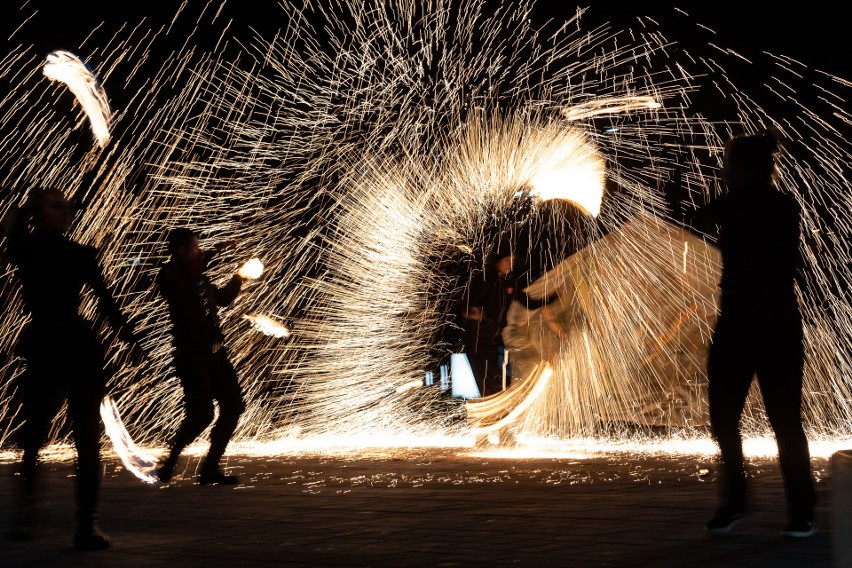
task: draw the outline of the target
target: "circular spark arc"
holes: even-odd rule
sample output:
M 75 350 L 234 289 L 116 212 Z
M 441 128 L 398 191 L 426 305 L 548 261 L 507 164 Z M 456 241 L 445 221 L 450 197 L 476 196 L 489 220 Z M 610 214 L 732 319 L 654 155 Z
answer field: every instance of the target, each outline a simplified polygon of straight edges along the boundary
M 573 297 L 560 313 L 563 324 L 578 324 L 545 387 L 511 426 L 518 438 L 595 436 L 630 440 L 663 430 L 677 439 L 705 428 L 703 355 L 709 343 L 712 312 L 702 289 L 717 267 L 708 238 L 694 245 L 677 236 L 695 210 L 719 193 L 719 148 L 731 133 L 777 125 L 802 146 L 782 161 L 783 186 L 800 202 L 809 239 L 802 249 L 807 272 L 798 292 L 805 319 L 807 362 L 803 411 L 811 437 L 848 435 L 852 421 L 852 354 L 852 312 L 849 307 L 852 198 L 845 191 L 849 149 L 848 81 L 809 82 L 791 72 L 783 60 L 769 61 L 767 94 L 741 89 L 726 68 L 765 69 L 726 52 L 694 53 L 669 51 L 669 34 L 688 33 L 646 20 L 625 35 L 606 26 L 586 30 L 589 13 L 553 34 L 539 34 L 525 15 L 535 4 L 525 1 L 489 12 L 477 1 L 460 10 L 439 2 L 337 3 L 317 8 L 320 26 L 287 0 L 281 10 L 291 15 L 280 34 L 233 46 L 200 52 L 190 42 L 161 62 L 148 55 L 167 36 L 131 26 L 117 33 L 114 52 L 99 53 L 106 78 L 149 77 L 112 120 L 113 139 L 99 160 L 74 161 L 75 136 L 45 117 L 46 83 L 31 72 L 41 59 L 24 46 L 6 56 L 2 67 L 13 86 L 0 100 L 0 125 L 16 135 L 2 138 L 2 211 L 20 201 L 31 184 L 59 185 L 87 198 L 72 233 L 75 239 L 101 248 L 103 267 L 125 310 L 134 315 L 152 357 L 152 372 L 140 380 L 131 367 L 121 367 L 121 350 L 111 349 L 125 425 L 141 446 L 169 439 L 181 420 L 180 386 L 170 374 L 171 349 L 167 311 L 150 283 L 166 257 L 165 229 L 180 226 L 196 227 L 203 238 L 225 235 L 262 254 L 270 269 L 263 286 L 252 287 L 221 315 L 228 345 L 242 380 L 248 407 L 236 434 L 247 445 L 283 438 L 298 430 L 300 439 L 381 433 L 407 440 L 434 434 L 454 436 L 470 432 L 463 405 L 433 387 L 413 386 L 457 349 L 451 313 L 494 246 L 494 234 L 510 234 L 522 223 L 556 235 L 551 269 L 572 252 L 585 259 L 568 270 Z M 12 279 L 0 283 L 7 309 L 0 336 L 4 357 L 0 379 L 0 441 L 8 444 L 13 436 L 21 365 L 13 353 L 27 317 Z M 596 210 L 579 195 L 561 194 L 556 201 L 524 201 L 524 190 L 570 187 L 561 141 L 575 133 L 589 150 L 588 188 L 607 178 L 597 215 L 575 219 L 567 198 L 590 214 Z M 284 342 L 239 324 L 244 314 L 285 314 L 299 332 Z M 724 122 L 706 119 L 692 107 L 698 89 L 717 90 L 734 110 Z M 764 412 L 752 395 L 742 427 L 749 436 L 766 431 Z M 216 282 L 231 277 L 231 263 L 210 268 Z M 818 84 L 820 101 L 805 104 L 801 94 Z M 763 95 L 784 104 L 784 114 L 768 110 Z M 67 436 L 60 420 L 50 436 L 55 441 Z M 88 297 L 81 310 L 91 318 L 96 304 Z M 549 280 L 540 286 L 548 294 L 559 286 Z M 698 85 L 704 74 L 715 81 L 709 88 Z

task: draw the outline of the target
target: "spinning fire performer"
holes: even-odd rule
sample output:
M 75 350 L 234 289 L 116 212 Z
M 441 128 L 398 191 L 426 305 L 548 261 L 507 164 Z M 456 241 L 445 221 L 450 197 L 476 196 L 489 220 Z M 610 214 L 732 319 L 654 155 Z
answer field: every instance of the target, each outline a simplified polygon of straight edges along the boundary
M 31 319 L 20 339 L 18 350 L 27 365 L 22 384 L 22 407 L 25 420 L 22 432 L 23 451 L 21 500 L 16 511 L 18 518 L 11 536 L 16 540 L 27 540 L 34 524 L 35 490 L 38 455 L 51 423 L 66 396 L 68 400 L 68 415 L 77 452 L 77 503 L 74 545 L 80 549 L 95 550 L 109 548 L 109 538 L 97 526 L 96 511 L 100 479 L 100 442 L 101 432 L 99 407 L 108 379 L 105 369 L 103 349 L 89 322 L 79 314 L 80 295 L 84 285 L 88 285 L 99 299 L 98 311 L 109 320 L 119 337 L 131 345 L 134 357 L 142 353 L 130 324 L 123 315 L 105 283 L 97 260 L 98 250 L 75 242 L 64 235 L 73 223 L 71 207 L 62 192 L 56 189 L 34 189 L 25 207 L 12 211 L 6 219 L 8 254 L 17 271 L 25 306 Z
M 235 370 L 228 358 L 217 312 L 217 307 L 230 305 L 239 294 L 243 280 L 259 276 L 262 266 L 255 258 L 247 264 L 222 288 L 216 287 L 205 273 L 208 264 L 215 254 L 229 245 L 220 246 L 214 251 L 200 250 L 198 237 L 193 231 L 185 228 L 178 228 L 169 233 L 168 242 L 172 260 L 160 270 L 157 281 L 160 292 L 167 302 L 173 326 L 174 365 L 184 393 L 185 417 L 171 445 L 170 453 L 155 474 L 162 483 L 170 481 L 180 453 L 214 420 L 214 400 L 218 403 L 219 415 L 210 435 L 210 447 L 201 469 L 199 481 L 203 485 L 211 484 L 234 485 L 239 481 L 237 476 L 224 474 L 220 469 L 219 464 L 245 406 Z
M 745 469 L 739 423 L 752 379 L 756 372 L 768 418 L 777 439 L 780 464 L 786 485 L 790 522 L 782 532 L 783 536 L 798 538 L 812 536 L 817 530 L 814 515 L 815 492 L 810 467 L 808 442 L 802 425 L 801 410 L 804 356 L 802 320 L 794 287 L 799 262 L 800 208 L 793 198 L 778 191 L 776 184 L 776 155 L 780 150 L 778 140 L 771 131 L 763 134 L 731 138 L 725 146 L 724 175 L 729 192 L 709 207 L 708 215 L 719 227 L 718 244 L 722 255 L 721 308 L 708 361 L 709 406 L 712 429 L 720 448 L 723 465 L 722 505 L 706 527 L 710 533 L 725 533 L 744 519 L 748 511 Z

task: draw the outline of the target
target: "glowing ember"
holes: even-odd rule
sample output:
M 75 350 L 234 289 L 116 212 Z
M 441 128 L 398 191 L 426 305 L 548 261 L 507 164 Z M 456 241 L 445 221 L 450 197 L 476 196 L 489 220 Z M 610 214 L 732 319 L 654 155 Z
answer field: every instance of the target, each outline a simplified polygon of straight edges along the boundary
M 578 136 L 556 147 L 541 159 L 541 170 L 533 175 L 529 183 L 533 194 L 544 200 L 563 199 L 574 202 L 590 215 L 595 216 L 599 214 L 604 191 L 605 175 L 603 159 L 588 142 Z
M 572 121 L 588 119 L 598 116 L 630 112 L 642 110 L 652 110 L 661 108 L 662 105 L 652 97 L 621 97 L 605 99 L 596 99 L 587 103 L 576 105 L 562 109 L 562 113 L 565 118 Z
M 422 381 L 418 380 L 414 381 L 411 381 L 402 385 L 398 386 L 394 391 L 398 394 L 403 393 L 410 390 L 423 386 Z

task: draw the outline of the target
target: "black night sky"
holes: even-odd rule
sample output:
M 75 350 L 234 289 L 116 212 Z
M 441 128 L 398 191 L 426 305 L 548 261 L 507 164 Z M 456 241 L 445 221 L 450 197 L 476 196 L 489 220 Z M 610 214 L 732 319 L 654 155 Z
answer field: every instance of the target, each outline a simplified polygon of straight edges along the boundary
M 711 2 L 649 3 L 592 0 L 582 4 L 591 8 L 584 16 L 583 25 L 591 28 L 592 23 L 612 22 L 615 29 L 634 23 L 637 16 L 648 16 L 670 29 L 670 38 L 687 48 L 700 49 L 715 37 L 718 45 L 731 48 L 749 58 L 756 57 L 763 51 L 789 56 L 808 65 L 848 79 L 850 74 L 849 30 L 847 20 L 837 13 L 837 3 L 825 1 L 759 7 L 755 3 L 727 0 Z M 109 38 L 124 26 L 133 27 L 140 24 L 150 30 L 174 23 L 169 36 L 178 49 L 192 33 L 191 43 L 202 49 L 209 48 L 219 37 L 219 29 L 194 29 L 198 13 L 205 11 L 207 16 L 219 9 L 219 1 L 190 2 L 179 18 L 174 17 L 183 2 L 138 3 L 134 2 L 112 3 L 105 10 L 100 3 L 62 3 L 49 0 L 12 0 L 3 3 L 0 30 L 8 46 L 32 44 L 45 53 L 57 49 L 85 52 L 84 44 L 90 48 L 98 45 L 101 38 Z M 275 0 L 256 0 L 252 2 L 226 1 L 217 18 L 218 22 L 230 22 L 227 36 L 240 41 L 250 41 L 255 32 L 270 38 L 290 16 Z M 576 5 L 565 2 L 539 2 L 532 15 L 535 24 L 564 21 L 576 12 Z M 715 33 L 700 37 L 684 25 L 686 18 L 678 10 L 686 13 L 692 21 L 701 23 Z M 486 0 L 485 9 L 507 3 L 499 0 Z

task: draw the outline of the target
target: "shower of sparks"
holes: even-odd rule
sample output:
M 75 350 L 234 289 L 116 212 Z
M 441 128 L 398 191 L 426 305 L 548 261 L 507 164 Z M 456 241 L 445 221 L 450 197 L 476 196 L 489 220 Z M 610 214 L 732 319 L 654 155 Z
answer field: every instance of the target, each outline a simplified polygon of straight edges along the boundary
M 291 333 L 290 329 L 282 323 L 270 317 L 259 314 L 243 315 L 243 318 L 251 322 L 254 328 L 258 331 L 266 335 L 278 338 L 285 338 L 290 337 Z
M 243 278 L 248 279 L 257 279 L 263 274 L 264 266 L 262 262 L 257 258 L 252 258 L 244 263 L 238 270 L 238 275 Z
M 111 117 L 111 112 L 106 93 L 95 75 L 78 56 L 66 51 L 55 51 L 47 55 L 43 68 L 43 73 L 47 78 L 64 83 L 75 96 L 83 108 L 98 144 L 102 148 L 106 146 L 110 138 L 109 128 Z
M 1 148 L 2 211 L 36 185 L 56 185 L 87 199 L 71 236 L 101 249 L 103 266 L 124 310 L 133 315 L 153 362 L 142 380 L 131 367 L 119 368 L 111 384 L 121 392 L 123 423 L 142 447 L 160 445 L 174 434 L 182 416 L 180 383 L 170 376 L 171 350 L 167 310 L 150 283 L 164 257 L 167 228 L 196 226 L 202 235 L 228 235 L 248 251 L 260 252 L 270 267 L 264 286 L 248 289 L 221 316 L 247 402 L 232 451 L 281 451 L 323 439 L 395 447 L 475 437 L 476 428 L 496 424 L 517 444 L 535 447 L 537 439 L 594 440 L 598 447 L 657 448 L 698 439 L 707 423 L 703 365 L 711 335 L 718 254 L 709 243 L 681 228 L 681 210 L 691 213 L 717 195 L 721 144 L 731 133 L 774 125 L 795 142 L 781 164 L 781 184 L 802 204 L 807 278 L 798 291 L 806 323 L 807 360 L 803 412 L 811 440 L 848 440 L 852 426 L 852 312 L 849 301 L 852 194 L 846 191 L 850 144 L 842 127 L 852 122 L 845 100 L 852 82 L 831 76 L 806 81 L 794 61 L 779 56 L 749 71 L 767 74 L 767 93 L 741 90 L 724 68 L 753 65 L 726 50 L 698 53 L 674 48 L 678 33 L 703 33 L 686 15 L 671 29 L 642 16 L 629 29 L 585 28 L 580 15 L 551 34 L 532 28 L 532 1 L 522 0 L 487 13 L 478 0 L 343 2 L 314 7 L 310 22 L 300 3 L 282 0 L 281 32 L 233 45 L 227 26 L 217 47 L 204 53 L 188 41 L 169 58 L 155 62 L 146 53 L 168 38 L 141 25 L 121 27 L 113 40 L 85 55 L 112 85 L 135 81 L 125 112 L 115 115 L 110 153 L 84 164 L 74 161 L 75 136 L 51 120 L 46 82 L 27 74 L 37 59 L 26 45 L 5 56 L 0 75 L 19 73 L 0 102 Z M 536 346 L 540 354 L 551 348 L 548 381 L 530 378 L 494 400 L 466 405 L 422 384 L 424 370 L 438 370 L 454 350 L 454 318 L 461 296 L 496 245 L 494 235 L 516 235 L 519 226 L 550 238 L 539 253 L 551 270 L 532 292 L 561 293 L 556 325 L 568 327 L 564 344 Z M 0 335 L 0 443 L 9 441 L 17 426 L 17 384 L 22 372 L 13 347 L 26 322 L 18 289 L 8 277 L 0 283 L 6 309 Z M 243 314 L 286 314 L 298 331 L 286 343 L 238 324 Z M 726 121 L 709 121 L 693 110 L 691 97 L 698 89 L 717 90 L 734 109 Z M 743 426 L 748 438 L 760 438 L 768 428 L 758 397 L 751 395 Z M 228 262 L 210 268 L 217 281 L 229 278 Z M 676 181 L 680 197 L 674 210 L 665 190 Z M 821 97 L 806 105 L 798 95 L 817 88 Z M 498 405 L 479 423 L 479 403 Z M 768 97 L 786 110 L 769 112 L 761 101 Z M 95 303 L 86 297 L 82 312 L 92 317 Z M 521 314 L 542 330 L 540 314 Z
M 158 463 L 157 459 L 141 449 L 135 444 L 124 426 L 117 407 L 110 397 L 106 397 L 101 402 L 100 411 L 106 433 L 112 442 L 113 448 L 127 470 L 147 484 L 154 484 L 157 480 L 151 473 Z
M 571 432 L 576 435 L 588 435 L 607 424 L 628 424 L 651 427 L 687 427 L 706 423 L 706 390 L 702 383 L 709 337 L 715 324 L 717 285 L 720 276 L 718 252 L 696 236 L 648 213 L 641 213 L 565 260 L 525 290 L 534 299 L 549 297 L 555 290 L 559 297 L 548 308 L 563 337 L 556 336 L 540 310 L 526 310 L 519 302 L 510 306 L 503 335 L 515 377 L 512 388 L 490 398 L 467 403 L 468 415 L 477 431 L 490 432 L 508 429 L 517 435 L 546 436 L 553 432 Z M 541 361 L 548 361 L 559 380 L 551 379 L 551 368 L 542 373 Z M 678 251 L 690 251 L 684 259 Z

